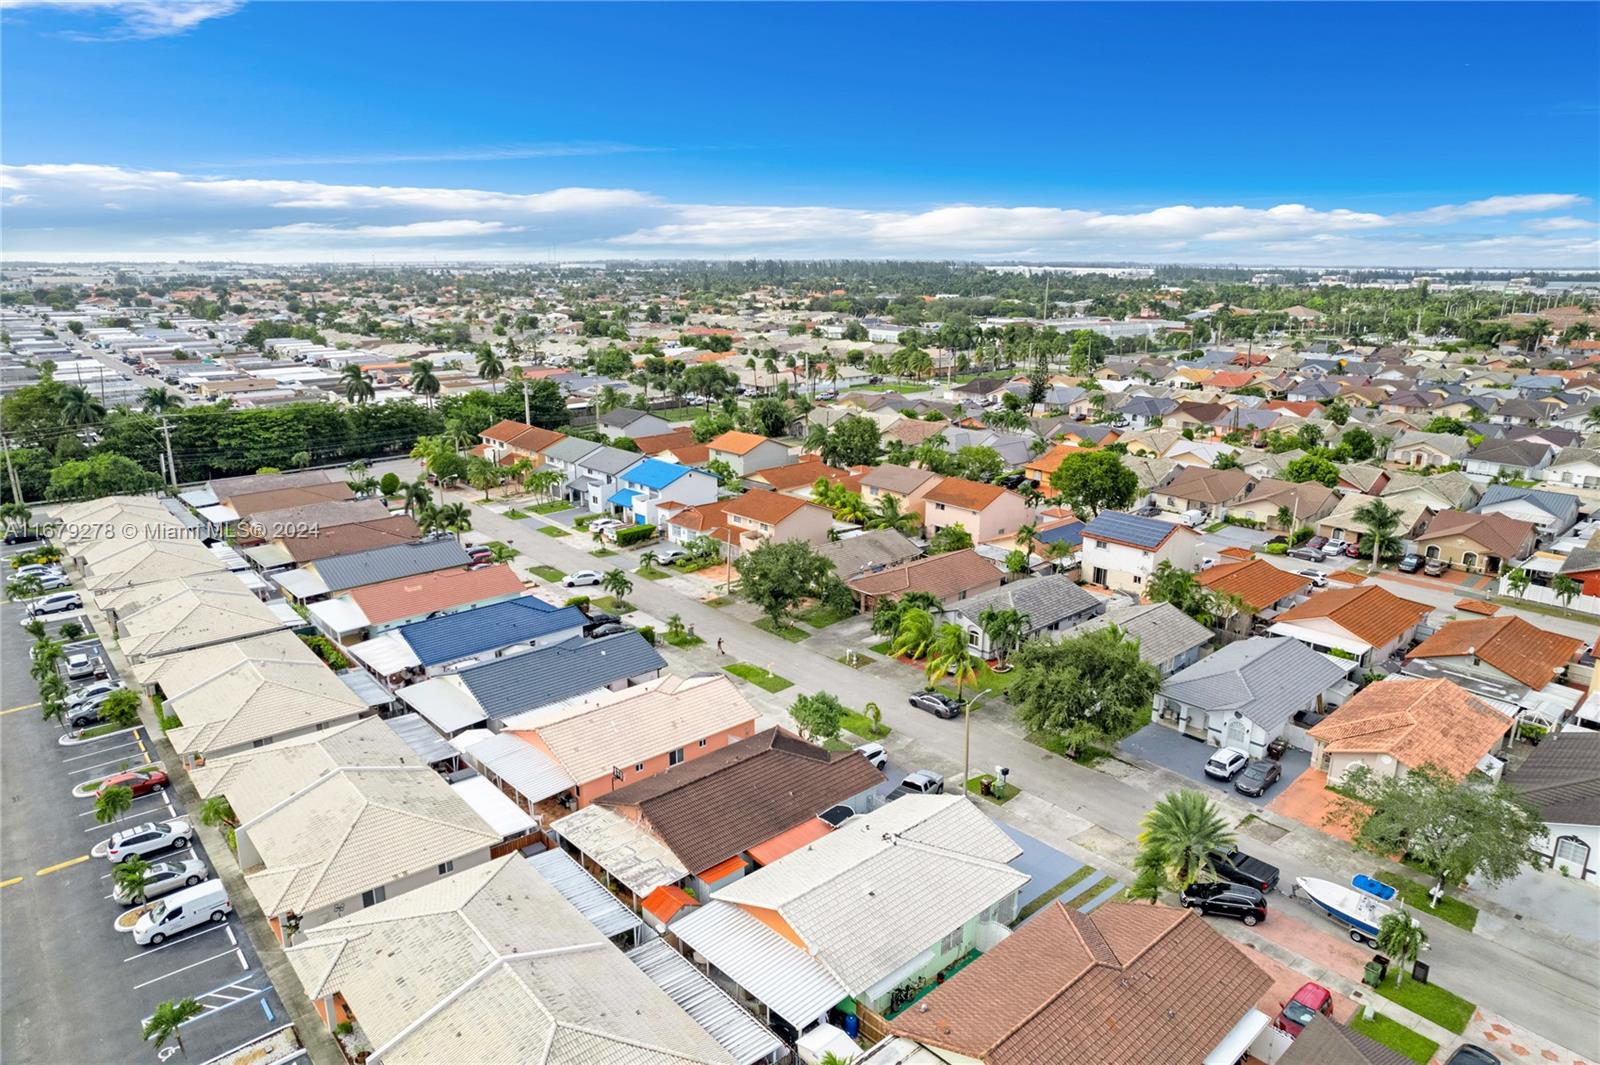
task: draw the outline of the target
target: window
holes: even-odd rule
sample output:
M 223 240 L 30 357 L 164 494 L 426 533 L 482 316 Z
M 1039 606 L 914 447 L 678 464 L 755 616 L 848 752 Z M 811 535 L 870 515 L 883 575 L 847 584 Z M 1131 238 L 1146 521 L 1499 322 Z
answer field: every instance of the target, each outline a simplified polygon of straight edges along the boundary
M 940 954 L 946 954 L 956 951 L 961 945 L 964 938 L 964 925 L 957 928 L 943 937 L 940 944 Z
M 678 748 L 669 753 L 669 767 L 681 764 L 684 760 L 684 752 L 683 748 Z
M 1576 837 L 1564 836 L 1557 840 L 1555 850 L 1555 859 L 1573 864 L 1586 869 L 1589 855 L 1589 846 Z
M 438 875 L 444 876 L 454 871 L 454 862 L 451 860 L 443 863 L 438 866 Z
M 383 902 L 386 896 L 386 892 L 384 887 L 380 886 L 371 890 L 363 892 L 361 897 L 363 907 L 371 906 Z
M 708 744 L 708 739 L 703 738 L 698 741 L 697 746 L 701 749 L 705 749 Z
M 639 762 L 634 764 L 634 770 L 636 773 L 640 773 L 644 772 L 645 767 L 643 762 Z

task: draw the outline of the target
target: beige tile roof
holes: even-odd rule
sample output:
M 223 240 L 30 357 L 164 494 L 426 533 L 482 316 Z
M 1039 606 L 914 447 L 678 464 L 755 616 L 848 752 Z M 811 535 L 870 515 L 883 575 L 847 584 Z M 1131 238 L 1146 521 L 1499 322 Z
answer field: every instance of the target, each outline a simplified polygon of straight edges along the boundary
M 147 538 L 152 528 L 180 530 L 183 524 L 154 496 L 113 496 L 55 508 L 51 513 L 51 519 L 62 524 L 54 539 L 64 547 L 76 547 L 94 543 L 124 541 L 128 540 L 126 525 L 132 523 L 135 539 Z
M 184 590 L 171 598 L 119 617 L 120 649 L 131 659 L 136 660 L 257 635 L 283 627 L 283 622 L 241 584 L 238 592 Z
M 151 582 L 128 586 L 108 587 L 91 593 L 95 607 L 103 613 L 114 610 L 119 618 L 174 597 L 186 590 L 214 591 L 226 594 L 234 593 L 245 588 L 238 576 L 228 570 L 219 569 L 180 576 L 164 576 Z
M 1410 769 L 1431 763 L 1458 779 L 1470 773 L 1511 727 L 1511 719 L 1447 680 L 1393 679 L 1369 685 L 1307 733 L 1329 753 L 1388 754 Z
M 194 540 L 115 540 L 96 543 L 82 551 L 85 585 L 95 591 L 226 569 L 220 558 Z
M 195 649 L 135 664 L 132 668 L 133 675 L 141 685 L 161 687 L 164 694 L 188 689 L 224 671 L 241 660 L 262 659 L 308 662 L 318 661 L 315 654 L 293 633 L 281 629 L 259 636 Z
M 520 715 L 506 724 L 507 731 L 535 732 L 566 772 L 579 784 L 609 775 L 614 766 L 627 766 L 754 721 L 755 710 L 726 675 L 683 678 L 668 676 L 618 692 L 603 691 L 574 701 Z
M 238 819 L 246 822 L 328 773 L 344 767 L 424 764 L 411 748 L 381 718 L 370 717 L 236 754 L 208 759 L 190 769 L 190 777 L 202 799 L 225 794 Z
M 384 1062 L 394 1063 L 455 1061 L 559 1065 L 680 1065 L 691 1062 L 723 1063 L 729 1060 L 722 1049 L 523 858 L 512 855 L 456 874 L 307 932 L 285 953 L 312 997 L 341 993 Z
M 883 570 L 849 579 L 846 584 L 859 594 L 874 596 L 896 596 L 911 591 L 925 591 L 942 600 L 964 591 L 971 591 L 999 581 L 1002 575 L 994 564 L 972 548 L 909 561 Z
M 182 725 L 166 734 L 179 754 L 223 750 L 351 718 L 367 711 L 366 704 L 323 662 L 243 661 L 188 689 L 168 693 L 167 710 L 182 720 Z
M 954 929 L 1021 888 L 1030 877 L 1008 865 L 1022 851 L 974 805 L 955 795 L 906 797 L 848 821 L 832 833 L 713 893 L 716 900 L 777 912 L 808 948 L 851 993 L 860 993 L 892 973 Z
M 483 850 L 500 841 L 466 802 L 430 767 L 343 768 L 323 777 L 239 828 L 261 859 L 261 866 L 246 870 L 246 879 L 267 914 L 304 913 L 359 897 L 362 892 Z

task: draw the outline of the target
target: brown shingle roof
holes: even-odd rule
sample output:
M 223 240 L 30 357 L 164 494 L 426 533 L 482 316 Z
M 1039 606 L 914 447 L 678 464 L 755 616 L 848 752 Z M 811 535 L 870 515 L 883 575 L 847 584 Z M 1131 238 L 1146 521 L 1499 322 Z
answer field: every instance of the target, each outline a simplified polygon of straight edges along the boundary
M 686 425 L 664 434 L 635 438 L 634 442 L 642 454 L 653 456 L 663 451 L 682 446 L 691 446 L 696 443 L 692 428 Z
M 1281 569 L 1261 559 L 1252 559 L 1238 564 L 1216 566 L 1199 574 L 1198 579 L 1201 585 L 1216 592 L 1239 596 L 1246 604 L 1259 611 L 1284 598 L 1310 586 L 1310 580 L 1295 573 Z
M 863 487 L 870 487 L 900 495 L 910 495 L 931 479 L 935 479 L 940 476 L 928 470 L 892 464 L 882 464 L 872 469 L 862 480 Z
M 698 872 L 744 852 L 809 820 L 835 804 L 883 784 L 883 775 L 855 751 L 829 752 L 775 727 L 599 797 L 599 804 L 636 811 L 641 823 L 671 849 L 686 869 Z
M 1002 486 L 973 481 L 957 477 L 946 477 L 923 497 L 931 502 L 941 503 L 945 505 L 980 512 L 1008 493 Z
M 1511 719 L 1447 680 L 1390 680 L 1371 684 L 1307 732 L 1330 753 L 1389 754 L 1410 769 L 1431 764 L 1460 780 L 1497 744 L 1511 726 Z
M 1272 984 L 1269 975 L 1194 913 L 1167 907 L 1112 902 L 1086 915 L 1057 902 L 890 1023 L 894 1033 L 996 1065 L 1032 1065 L 1043 1062 L 1114 1062 L 1118 1065 L 1199 1065 Z
M 501 564 L 478 570 L 445 570 L 389 581 L 352 590 L 348 595 L 374 624 L 410 617 L 419 616 L 492 598 L 516 594 L 523 590 L 522 582 L 508 565 Z
M 1517 520 L 1500 513 L 1478 514 L 1447 509 L 1436 514 L 1424 532 L 1414 538 L 1419 542 L 1458 535 L 1474 541 L 1487 550 L 1504 558 L 1516 559 L 1535 528 L 1533 523 Z
M 282 488 L 225 497 L 221 500 L 234 509 L 241 519 L 260 513 L 323 502 L 354 499 L 354 493 L 344 482 L 310 486 Z
M 912 561 L 874 573 L 857 577 L 846 582 L 853 591 L 869 596 L 900 595 L 910 591 L 926 591 L 941 600 L 959 593 L 997 584 L 1000 578 L 1000 571 L 972 548 Z
M 1228 502 L 1241 494 L 1255 480 L 1242 469 L 1212 469 L 1205 467 L 1186 467 L 1178 472 L 1170 481 L 1159 489 L 1159 494 L 1177 498 L 1214 504 Z
M 1471 654 L 1536 691 L 1543 689 L 1583 644 L 1579 639 L 1543 630 L 1515 615 L 1501 617 L 1459 620 L 1448 623 L 1412 651 L 1407 658 L 1457 657 Z
M 1275 621 L 1286 622 L 1327 618 L 1373 647 L 1383 647 L 1415 624 L 1432 609 L 1428 605 L 1401 598 L 1376 585 L 1364 585 L 1353 588 L 1329 588 L 1279 615 Z

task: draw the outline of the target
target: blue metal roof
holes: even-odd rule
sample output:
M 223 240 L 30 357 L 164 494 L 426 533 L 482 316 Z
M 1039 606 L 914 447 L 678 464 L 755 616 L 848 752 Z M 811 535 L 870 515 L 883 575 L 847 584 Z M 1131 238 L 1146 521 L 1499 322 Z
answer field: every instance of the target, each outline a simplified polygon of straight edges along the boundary
M 637 465 L 626 471 L 619 479 L 625 483 L 651 489 L 661 489 L 673 483 L 691 471 L 687 467 L 653 458 L 646 458 Z
M 607 505 L 614 505 L 626 508 L 632 507 L 639 493 L 632 489 L 622 489 L 613 494 L 607 501 Z
M 1099 537 L 1149 550 L 1155 550 L 1177 527 L 1167 522 L 1108 510 L 1099 514 L 1082 529 L 1082 536 Z
M 490 718 L 501 718 L 537 708 L 610 685 L 624 679 L 651 673 L 666 668 L 666 661 L 638 632 L 628 632 L 599 639 L 575 638 L 553 646 L 497 660 L 464 670 L 458 675 L 484 711 Z
M 575 607 L 554 607 L 532 597 L 524 596 L 400 626 L 397 630 L 424 666 L 436 665 L 529 641 L 548 634 L 583 627 L 587 617 Z

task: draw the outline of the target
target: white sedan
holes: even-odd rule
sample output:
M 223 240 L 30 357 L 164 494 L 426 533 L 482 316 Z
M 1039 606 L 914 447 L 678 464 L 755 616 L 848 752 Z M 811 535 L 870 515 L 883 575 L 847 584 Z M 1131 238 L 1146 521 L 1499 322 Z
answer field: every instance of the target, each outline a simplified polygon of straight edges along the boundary
M 590 570 L 580 570 L 566 576 L 562 581 L 562 587 L 573 588 L 585 586 L 599 586 L 602 582 L 602 575 L 596 571 Z

